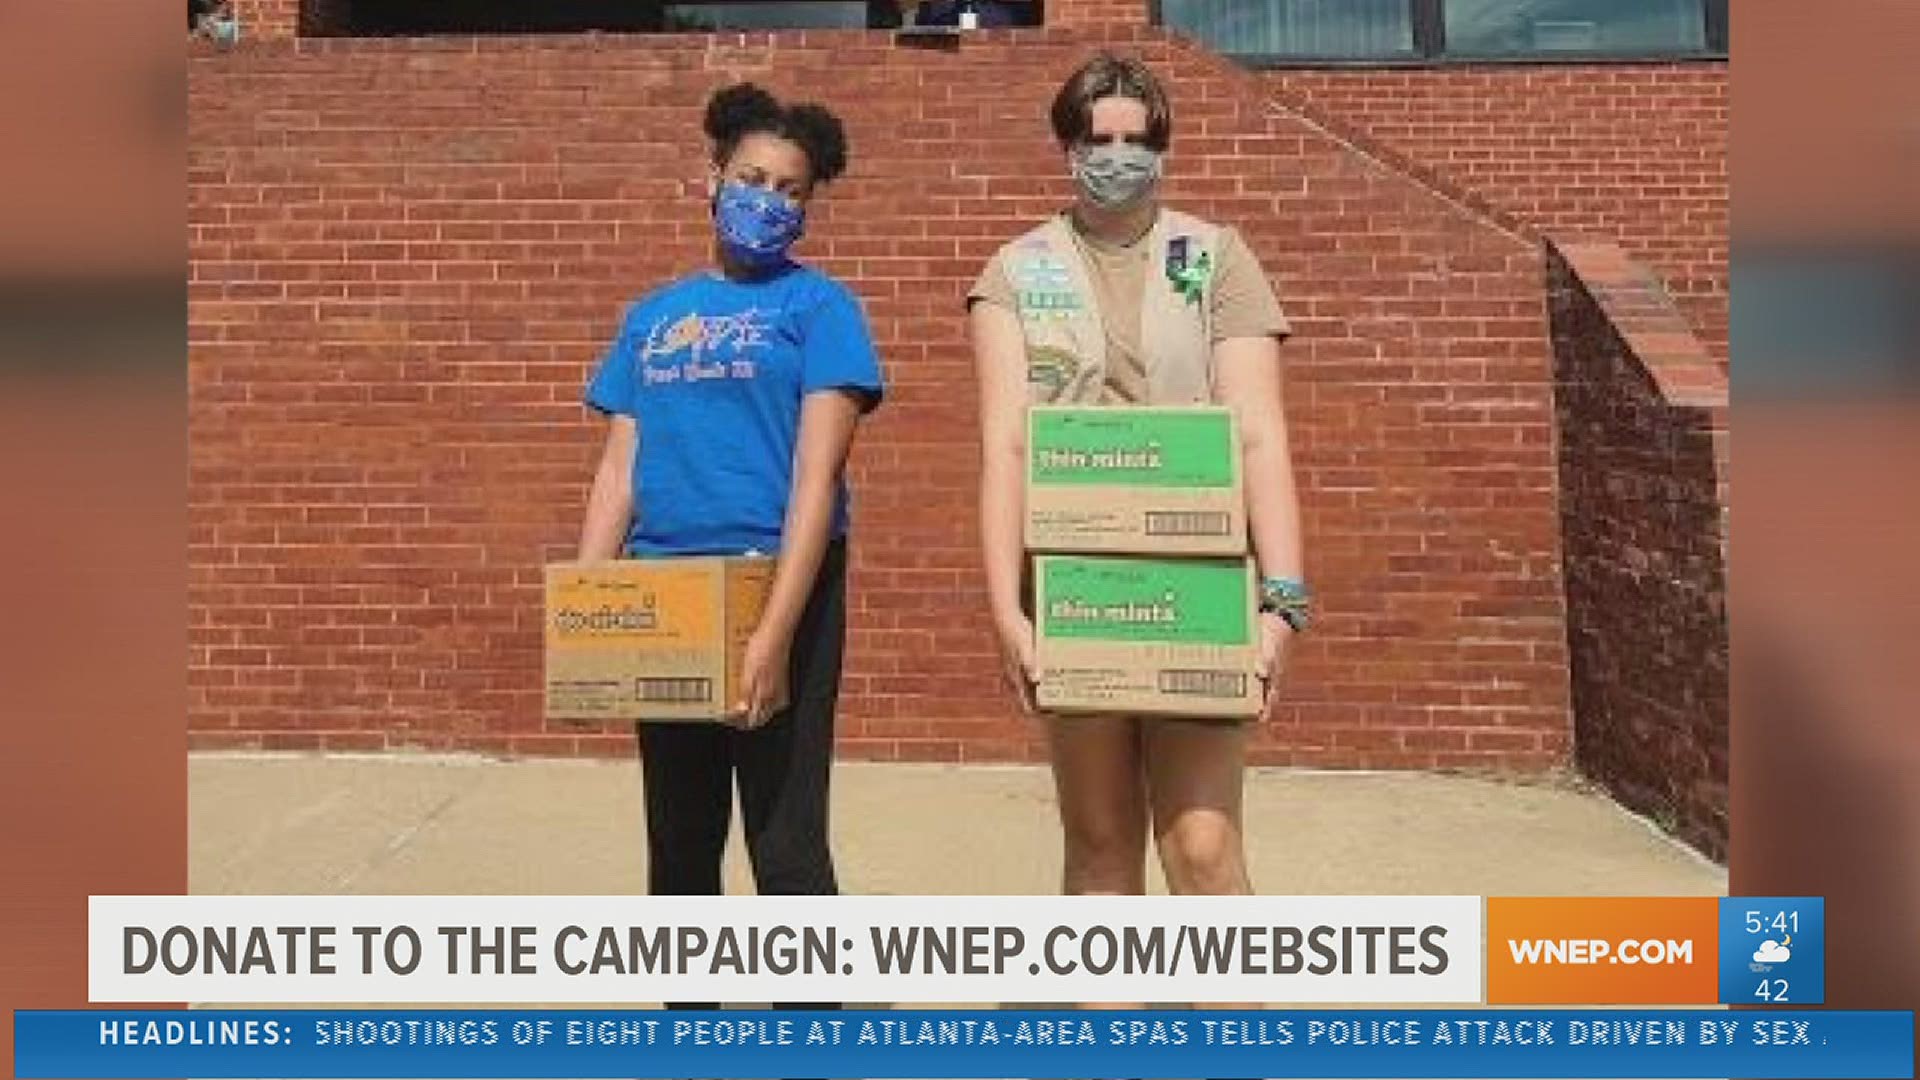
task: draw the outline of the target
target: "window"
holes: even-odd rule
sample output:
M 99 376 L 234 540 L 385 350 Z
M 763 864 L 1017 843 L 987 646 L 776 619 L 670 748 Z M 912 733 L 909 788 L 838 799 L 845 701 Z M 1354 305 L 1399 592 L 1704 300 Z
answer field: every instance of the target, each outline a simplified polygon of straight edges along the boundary
M 1703 52 L 1706 46 L 1704 13 L 1700 0 L 1444 0 L 1444 29 L 1447 54 L 1459 56 L 1506 56 L 1561 53 L 1624 55 L 1650 55 L 1668 52 Z
M 318 35 L 379 36 L 454 34 L 516 34 L 602 32 L 748 31 L 794 29 L 860 29 L 900 26 L 903 7 L 915 7 L 923 15 L 942 6 L 940 0 L 464 0 L 432 2 L 410 0 L 302 0 L 306 31 Z M 1005 10 L 1004 24 L 1038 25 L 1042 0 L 1017 0 L 998 5 Z M 1001 25 L 983 19 L 983 25 Z
M 668 3 L 665 28 L 669 30 L 714 31 L 737 31 L 787 29 L 865 29 L 868 24 L 868 5 L 865 0 L 735 0 L 721 3 Z
M 1219 50 L 1233 55 L 1314 58 L 1393 58 L 1413 56 L 1415 47 L 1411 8 L 1406 0 L 1160 0 L 1165 25 L 1197 36 Z
M 322 31 L 357 36 L 396 36 L 450 34 L 496 34 L 574 33 L 585 31 L 635 32 L 660 29 L 664 5 L 661 0 L 621 3 L 610 0 L 542 0 L 534 4 L 521 0 L 465 0 L 459 3 L 420 3 L 416 0 L 354 0 L 350 3 L 316 4 L 315 0 L 306 0 L 308 8 L 323 7 L 336 16 Z
M 1724 55 L 1727 50 L 1727 0 L 1156 0 L 1157 17 L 1164 25 L 1196 37 L 1228 55 L 1256 62 L 1615 58 Z

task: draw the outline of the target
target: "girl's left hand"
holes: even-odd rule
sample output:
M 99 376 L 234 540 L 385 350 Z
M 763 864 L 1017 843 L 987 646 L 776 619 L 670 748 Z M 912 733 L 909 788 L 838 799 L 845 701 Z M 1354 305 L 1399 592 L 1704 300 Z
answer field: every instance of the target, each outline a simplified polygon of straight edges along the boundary
M 744 652 L 741 677 L 741 692 L 743 700 L 737 704 L 732 721 L 735 725 L 750 730 L 763 725 L 788 703 L 788 696 L 790 640 L 777 638 L 757 630 L 750 638 Z
M 1257 674 L 1264 684 L 1264 704 L 1261 717 L 1262 721 L 1272 721 L 1281 696 L 1279 691 L 1286 672 L 1287 653 L 1295 631 L 1279 614 L 1264 611 L 1259 617 L 1260 641 Z

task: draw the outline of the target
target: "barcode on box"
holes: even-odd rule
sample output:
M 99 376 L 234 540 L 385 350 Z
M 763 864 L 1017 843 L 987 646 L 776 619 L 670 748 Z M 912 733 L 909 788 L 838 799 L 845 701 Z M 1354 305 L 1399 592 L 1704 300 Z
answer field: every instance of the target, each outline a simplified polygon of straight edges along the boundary
M 666 704 L 702 703 L 712 701 L 712 680 L 707 678 L 639 678 L 635 680 L 634 691 L 636 700 L 647 703 Z
M 1230 514 L 1218 511 L 1150 511 L 1146 513 L 1145 530 L 1148 536 L 1224 536 L 1230 533 Z
M 1161 693 L 1189 696 L 1228 698 L 1240 698 L 1246 694 L 1248 676 L 1244 673 L 1215 670 L 1173 669 L 1159 671 L 1158 688 Z

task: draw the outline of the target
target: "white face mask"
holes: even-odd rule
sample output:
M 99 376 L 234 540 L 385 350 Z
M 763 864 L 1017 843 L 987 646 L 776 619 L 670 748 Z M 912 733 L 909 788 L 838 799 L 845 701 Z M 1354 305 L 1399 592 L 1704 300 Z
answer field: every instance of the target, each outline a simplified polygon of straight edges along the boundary
M 1103 209 L 1114 210 L 1136 205 L 1151 194 L 1161 177 L 1162 161 L 1160 152 L 1135 144 L 1122 142 L 1082 147 L 1074 152 L 1072 162 L 1073 176 L 1091 203 Z

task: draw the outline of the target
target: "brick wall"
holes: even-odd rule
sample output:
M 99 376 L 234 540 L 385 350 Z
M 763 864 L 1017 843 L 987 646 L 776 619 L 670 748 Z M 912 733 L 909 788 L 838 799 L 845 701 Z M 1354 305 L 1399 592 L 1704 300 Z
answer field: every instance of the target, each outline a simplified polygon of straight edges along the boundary
M 1313 580 L 1325 599 L 1322 626 L 1300 644 L 1284 719 L 1259 735 L 1260 762 L 1386 767 L 1559 765 L 1569 754 L 1568 675 L 1554 484 L 1552 373 L 1540 250 L 1291 114 L 1275 109 L 1258 79 L 1152 30 L 981 34 L 952 52 L 897 48 L 885 33 L 297 42 L 195 57 L 190 75 L 191 729 L 198 747 L 450 747 L 522 753 L 631 753 L 631 733 L 541 723 L 539 566 L 571 552 L 600 431 L 577 398 L 627 299 L 701 262 L 707 243 L 698 112 L 710 89 L 737 76 L 822 98 L 843 111 L 853 136 L 853 170 L 821 202 L 803 253 L 859 290 L 877 332 L 894 393 L 857 445 L 852 627 L 841 730 L 844 753 L 875 758 L 1034 760 L 1041 748 L 1000 691 L 974 551 L 975 416 L 960 299 L 992 247 L 1063 204 L 1068 192 L 1043 116 L 1059 79 L 1096 46 L 1133 47 L 1169 77 L 1178 120 L 1168 189 L 1175 204 L 1242 228 L 1276 281 L 1299 333 L 1284 349 Z
M 352 0 L 235 0 L 235 10 L 241 22 L 243 38 L 282 41 L 301 36 L 317 36 L 343 32 Z
M 242 34 L 248 39 L 283 40 L 296 36 L 301 30 L 301 0 L 235 0 L 235 12 L 241 23 Z
M 1717 61 L 1654 64 L 1458 66 L 1421 69 L 1274 71 L 1264 76 L 1287 100 L 1303 100 L 1381 141 L 1544 234 L 1573 242 L 1583 238 L 1611 240 L 1657 272 L 1704 343 L 1724 363 L 1727 352 L 1728 270 L 1728 66 Z
M 1148 26 L 1149 9 L 1145 0 L 1046 0 L 1045 15 L 1047 26 L 1066 28 L 1082 28 L 1103 31 L 1121 27 Z
M 1627 805 L 1650 815 L 1711 856 L 1723 859 L 1727 834 L 1728 728 L 1728 641 L 1725 605 L 1727 426 L 1727 381 L 1650 273 L 1613 245 L 1567 245 L 1553 254 L 1550 267 L 1561 439 L 1561 481 L 1577 761 Z

